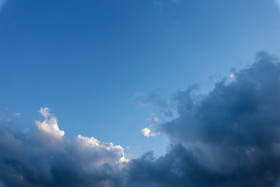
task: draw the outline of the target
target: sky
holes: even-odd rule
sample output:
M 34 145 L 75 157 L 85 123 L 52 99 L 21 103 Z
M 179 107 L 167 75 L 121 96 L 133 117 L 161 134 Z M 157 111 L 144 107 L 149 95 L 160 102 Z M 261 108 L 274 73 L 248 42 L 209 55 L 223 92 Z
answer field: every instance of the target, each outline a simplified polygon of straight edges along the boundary
M 279 83 L 280 0 L 215 0 L 211 1 L 201 0 L 52 0 L 45 1 L 31 0 L 0 0 L 0 141 L 0 186 L 132 186 L 257 186 L 268 186 L 277 187 L 280 174 L 280 164 L 276 157 L 280 154 L 277 150 L 280 142 L 278 135 L 280 123 L 279 114 Z M 73 176 L 73 181 L 67 182 L 65 176 Z M 205 184 L 195 177 L 205 179 Z

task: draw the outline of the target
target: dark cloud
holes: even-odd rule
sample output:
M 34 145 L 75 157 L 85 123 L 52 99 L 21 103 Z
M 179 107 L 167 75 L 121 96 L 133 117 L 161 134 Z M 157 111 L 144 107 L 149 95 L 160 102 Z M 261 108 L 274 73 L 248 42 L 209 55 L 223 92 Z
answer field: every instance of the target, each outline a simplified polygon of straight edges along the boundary
M 64 136 L 64 132 L 58 129 L 56 118 L 45 109 L 41 110 L 46 119 L 41 122 L 36 122 L 37 129 L 26 133 L 12 125 L 0 124 L 0 185 L 12 186 L 85 186 L 166 187 L 172 186 L 203 187 L 275 187 L 279 184 L 280 168 L 280 65 L 278 59 L 262 52 L 257 55 L 256 60 L 250 67 L 236 72 L 231 77 L 218 82 L 213 90 L 207 95 L 203 97 L 196 96 L 193 92 L 195 86 L 177 94 L 173 97 L 176 102 L 178 117 L 160 126 L 159 131 L 166 134 L 170 139 L 171 144 L 165 156 L 154 158 L 153 153 L 148 153 L 139 158 L 124 163 L 123 156 L 123 149 L 119 146 L 115 146 L 109 143 L 102 143 L 95 139 L 81 136 L 74 138 L 68 138 Z
M 154 159 L 151 157 L 138 159 L 131 162 L 129 176 L 130 186 L 195 186 L 211 186 L 215 187 L 224 186 L 247 186 L 251 187 L 266 186 L 276 186 L 280 175 L 280 65 L 277 59 L 262 52 L 257 55 L 256 62 L 249 67 L 234 73 L 229 80 L 225 79 L 217 83 L 214 89 L 206 96 L 202 98 L 194 95 L 191 88 L 183 92 L 179 92 L 176 96 L 178 117 L 170 122 L 162 125 L 160 130 L 169 136 L 172 146 L 166 155 L 158 159 Z
M 204 98 L 200 101 L 196 103 L 195 96 L 191 95 L 190 89 L 188 90 L 178 98 L 178 109 L 179 117 L 163 126 L 162 130 L 174 140 L 183 143 L 199 142 L 204 144 L 213 145 L 227 145 L 237 147 L 248 147 L 252 146 L 260 148 L 267 145 L 279 142 L 280 138 L 279 134 L 280 116 L 280 66 L 273 57 L 263 54 L 259 54 L 255 63 L 250 67 L 235 73 L 234 78 L 231 83 L 225 85 L 225 80 L 216 84 L 215 88 Z
M 121 182 L 120 171 L 124 164 L 124 156 L 122 147 L 114 145 L 110 143 L 102 143 L 93 138 L 84 137 L 80 135 L 74 138 L 71 138 L 63 136 L 57 125 L 57 121 L 55 117 L 46 115 L 44 121 L 40 122 L 36 122 L 38 129 L 28 132 L 22 131 L 14 125 L 8 124 L 3 122 L 0 126 L 0 179 L 4 186 L 22 187 L 26 186 L 40 186 L 44 187 L 53 186 L 103 186 L 107 187 L 112 186 L 120 186 Z

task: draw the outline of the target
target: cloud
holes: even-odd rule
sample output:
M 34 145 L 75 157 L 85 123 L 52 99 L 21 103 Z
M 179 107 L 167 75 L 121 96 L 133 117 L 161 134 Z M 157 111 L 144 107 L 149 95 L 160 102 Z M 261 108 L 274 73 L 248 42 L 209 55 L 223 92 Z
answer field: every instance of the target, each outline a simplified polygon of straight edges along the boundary
M 127 161 L 124 156 L 124 151 L 122 147 L 118 145 L 115 146 L 111 143 L 102 143 L 96 139 L 92 137 L 88 138 L 80 135 L 78 135 L 76 141 L 77 141 L 77 145 L 81 150 L 86 151 L 87 155 L 89 153 L 93 154 L 91 159 L 87 164 L 91 164 L 92 163 L 94 167 L 99 166 L 101 166 L 105 164 L 116 164 L 121 163 Z M 92 160 L 92 158 L 98 158 L 98 160 Z
M 55 138 L 60 138 L 64 136 L 64 131 L 60 130 L 58 126 L 56 117 L 52 116 L 49 110 L 49 108 L 45 107 L 47 108 L 41 108 L 40 111 L 41 115 L 46 119 L 42 122 L 38 121 L 35 121 L 35 123 L 40 131 L 46 134 Z
M 127 161 L 124 156 L 124 151 L 122 147 L 111 143 L 103 143 L 92 137 L 87 137 L 80 135 L 74 138 L 64 136 L 64 132 L 58 128 L 57 121 L 53 114 L 48 113 L 48 108 L 43 108 L 39 111 L 46 119 L 42 122 L 35 121 L 37 128 L 28 132 L 20 130 L 20 128 L 10 124 L 0 123 L 0 179 L 2 186 L 41 186 L 45 187 L 52 186 L 111 186 L 120 186 L 121 182 L 120 171 L 123 166 Z
M 232 81 L 236 81 L 236 78 L 233 72 L 231 75 L 230 73 L 230 80 Z
M 152 133 L 150 129 L 149 128 L 145 128 L 141 130 L 142 134 L 147 137 L 156 136 L 159 134 L 157 133 Z
M 256 55 L 256 60 L 250 67 L 235 72 L 235 80 L 228 83 L 224 80 L 217 83 L 214 89 L 207 95 L 199 99 L 193 94 L 192 89 L 188 89 L 184 92 L 180 92 L 177 98 L 177 105 L 178 117 L 164 124 L 160 127 L 160 131 L 168 135 L 171 141 L 171 145 L 167 154 L 157 159 L 150 153 L 130 162 L 128 176 L 128 186 L 188 186 L 192 187 L 203 186 L 219 187 L 222 186 L 232 187 L 237 186 L 260 187 L 273 187 L 277 185 L 280 175 L 280 64 L 278 59 L 263 52 Z
M 45 120 L 37 125 L 37 129 L 26 133 L 21 132 L 20 128 L 4 123 L 0 125 L 0 182 L 5 186 L 89 186 L 140 187 L 144 186 L 151 187 L 181 187 L 185 186 L 192 187 L 219 187 L 223 186 L 230 187 L 242 186 L 251 187 L 275 187 L 279 184 L 280 174 L 280 62 L 277 58 L 262 52 L 257 55 L 254 63 L 250 67 L 234 72 L 235 80 L 227 83 L 226 79 L 216 83 L 215 88 L 208 94 L 202 97 L 194 94 L 195 86 L 175 94 L 174 98 L 177 108 L 177 117 L 160 125 L 156 132 L 165 133 L 171 140 L 166 154 L 158 158 L 154 157 L 152 152 L 147 153 L 140 157 L 129 161 L 125 160 L 123 147 L 107 143 L 103 143 L 92 137 L 87 137 L 80 135 L 74 138 L 61 136 L 56 119 L 52 114 L 45 115 Z M 141 131 L 146 135 L 151 135 L 150 129 L 146 128 Z M 43 109 L 43 115 L 48 110 Z M 50 121 L 53 117 L 56 120 Z
M 51 116 L 50 109 L 47 107 L 43 108 L 42 106 L 40 110 L 41 111 L 39 111 L 41 115 L 45 118 L 47 118 Z

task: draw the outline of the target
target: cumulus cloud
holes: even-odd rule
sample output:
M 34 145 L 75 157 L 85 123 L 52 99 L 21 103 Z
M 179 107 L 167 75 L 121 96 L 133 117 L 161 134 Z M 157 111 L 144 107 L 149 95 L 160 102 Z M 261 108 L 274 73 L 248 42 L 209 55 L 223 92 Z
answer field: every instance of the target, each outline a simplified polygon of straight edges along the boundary
M 210 93 L 202 97 L 193 93 L 194 87 L 177 93 L 174 98 L 177 104 L 177 116 L 168 122 L 161 124 L 157 132 L 165 133 L 170 139 L 171 143 L 166 154 L 158 158 L 153 157 L 153 153 L 147 153 L 141 157 L 129 161 L 125 160 L 123 148 L 109 143 L 103 143 L 92 137 L 85 137 L 79 134 L 76 138 L 62 137 L 56 121 L 49 121 L 55 116 L 51 114 L 45 115 L 45 120 L 37 125 L 37 129 L 28 133 L 23 133 L 12 125 L 0 124 L 0 184 L 8 186 L 89 186 L 140 187 L 144 186 L 151 187 L 181 187 L 185 186 L 192 187 L 234 187 L 238 186 L 255 187 L 276 187 L 280 180 L 280 60 L 263 52 L 257 55 L 254 63 L 250 67 L 234 72 L 235 80 L 228 82 L 224 80 L 218 82 Z M 152 135 L 150 129 L 146 128 L 142 131 L 148 136 Z M 46 137 L 51 141 L 41 141 Z M 52 135 L 59 136 L 61 138 L 56 138 Z M 43 109 L 41 113 L 48 111 Z
M 96 139 L 92 137 L 86 137 L 79 135 L 78 135 L 76 141 L 77 139 L 77 143 L 80 150 L 86 151 L 87 154 L 89 153 L 93 154 L 91 156 L 92 156 L 87 164 L 91 165 L 92 166 L 101 166 L 105 164 L 116 164 L 121 163 L 126 161 L 125 157 L 124 156 L 124 151 L 122 147 L 118 145 L 114 145 L 111 143 L 102 143 Z M 96 160 L 91 160 L 94 158 L 99 158 Z M 89 155 L 85 155 L 88 156 L 89 156 Z
M 39 111 L 46 119 L 42 122 L 36 121 L 37 129 L 29 132 L 22 131 L 13 125 L 2 123 L 0 125 L 0 180 L 4 186 L 44 186 L 42 187 L 54 186 L 120 186 L 121 183 L 119 174 L 121 169 L 126 162 L 124 155 L 124 151 L 122 147 L 111 143 L 103 143 L 92 137 L 87 137 L 79 135 L 75 138 L 64 137 L 64 132 L 58 128 L 57 121 L 53 114 L 50 113 L 48 108 L 43 108 Z
M 45 120 L 41 122 L 39 121 L 35 121 L 35 123 L 40 131 L 46 134 L 55 138 L 60 138 L 64 136 L 64 131 L 60 130 L 58 126 L 56 117 L 55 117 L 52 115 L 51 114 L 49 108 L 45 107 L 47 108 L 41 108 L 40 111 L 41 115 L 45 118 Z
M 142 134 L 147 137 L 156 136 L 159 134 L 157 133 L 152 133 L 150 129 L 149 128 L 145 128 L 141 130 Z
M 47 107 L 43 108 L 42 106 L 41 109 L 39 111 L 41 115 L 45 118 L 47 118 L 51 116 L 50 109 Z
M 224 80 L 218 82 L 213 90 L 207 95 L 199 99 L 192 93 L 192 88 L 180 93 L 180 97 L 177 97 L 178 117 L 162 125 L 159 129 L 169 136 L 172 144 L 167 154 L 157 159 L 153 158 L 152 154 L 144 155 L 142 158 L 131 161 L 129 176 L 127 181 L 130 186 L 191 186 L 189 187 L 205 186 L 218 187 L 223 186 L 232 187 L 236 186 L 259 187 L 275 187 L 279 181 L 280 173 L 280 67 L 278 59 L 263 52 L 257 55 L 255 62 L 248 68 L 235 72 L 235 80 L 228 83 Z

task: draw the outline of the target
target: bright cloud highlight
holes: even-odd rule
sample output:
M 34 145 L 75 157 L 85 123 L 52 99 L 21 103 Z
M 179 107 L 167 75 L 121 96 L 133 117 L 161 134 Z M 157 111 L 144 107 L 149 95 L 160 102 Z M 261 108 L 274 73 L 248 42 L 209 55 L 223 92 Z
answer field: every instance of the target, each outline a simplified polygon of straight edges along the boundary
M 145 128 L 141 130 L 142 134 L 147 137 L 156 136 L 159 134 L 157 133 L 152 133 L 150 129 L 149 128 Z
M 45 119 L 45 120 L 41 122 L 39 121 L 35 121 L 35 123 L 40 131 L 49 135 L 56 138 L 60 138 L 64 136 L 64 131 L 60 130 L 58 126 L 56 117 L 52 116 L 50 113 L 49 108 L 45 107 L 47 108 L 42 108 L 40 109 L 40 113 Z

